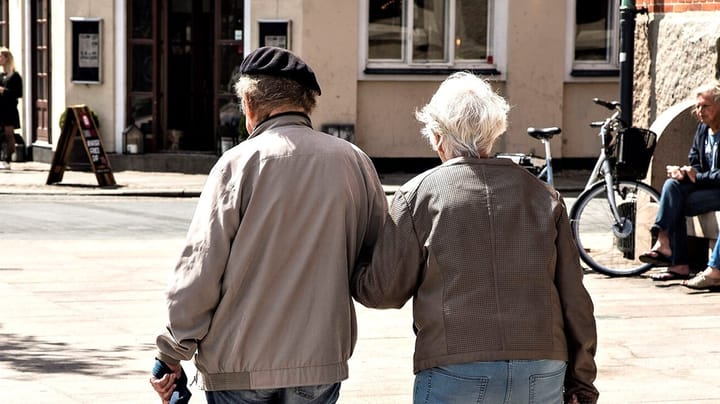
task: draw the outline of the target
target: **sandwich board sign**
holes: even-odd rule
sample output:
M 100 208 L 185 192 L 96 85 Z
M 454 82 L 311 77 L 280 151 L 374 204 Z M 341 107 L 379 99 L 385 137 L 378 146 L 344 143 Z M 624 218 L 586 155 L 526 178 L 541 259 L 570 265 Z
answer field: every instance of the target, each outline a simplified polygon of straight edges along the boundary
M 51 184 L 61 182 L 70 157 L 75 138 L 80 138 L 93 171 L 100 186 L 105 187 L 117 185 L 114 177 L 109 160 L 104 150 L 98 129 L 89 109 L 86 105 L 76 105 L 67 108 L 63 125 L 46 183 Z

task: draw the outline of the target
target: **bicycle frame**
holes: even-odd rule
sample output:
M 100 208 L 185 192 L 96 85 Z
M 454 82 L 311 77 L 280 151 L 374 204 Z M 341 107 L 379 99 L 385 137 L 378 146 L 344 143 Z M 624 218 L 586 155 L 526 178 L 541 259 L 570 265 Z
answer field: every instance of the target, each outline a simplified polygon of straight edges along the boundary
M 633 232 L 633 226 L 631 222 L 623 219 L 618 210 L 614 194 L 615 181 L 612 174 L 612 169 L 607 154 L 611 140 L 610 133 L 619 129 L 618 127 L 622 127 L 623 123 L 620 119 L 621 112 L 619 103 L 610 103 L 595 99 L 595 103 L 604 106 L 609 109 L 614 109 L 615 111 L 611 116 L 601 123 L 594 123 L 590 125 L 594 127 L 599 126 L 600 128 L 599 135 L 601 143 L 601 150 L 597 161 L 586 184 L 583 192 L 587 191 L 595 184 L 600 181 L 604 181 L 606 189 L 606 193 L 609 207 L 614 219 L 615 223 L 613 230 L 619 237 L 625 237 Z

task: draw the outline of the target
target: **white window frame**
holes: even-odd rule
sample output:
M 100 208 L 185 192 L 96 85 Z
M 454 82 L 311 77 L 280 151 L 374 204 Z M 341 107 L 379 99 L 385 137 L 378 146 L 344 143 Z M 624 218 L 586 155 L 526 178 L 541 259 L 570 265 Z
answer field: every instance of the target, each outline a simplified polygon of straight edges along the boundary
M 566 0 L 567 8 L 566 20 L 567 44 L 566 50 L 567 72 L 568 79 L 574 79 L 590 77 L 616 77 L 619 73 L 619 57 L 620 45 L 619 41 L 620 29 L 620 21 L 619 14 L 620 0 L 605 0 L 610 2 L 609 11 L 611 15 L 612 25 L 610 43 L 611 47 L 607 61 L 581 61 L 575 60 L 575 44 L 576 12 L 577 0 Z
M 485 60 L 465 60 L 455 61 L 454 48 L 451 43 L 453 35 L 449 35 L 446 45 L 448 49 L 448 62 L 429 62 L 425 63 L 397 61 L 369 61 L 368 54 L 368 11 L 368 0 L 359 0 L 359 49 L 360 53 L 359 62 L 359 71 L 360 79 L 367 78 L 379 78 L 385 75 L 396 77 L 403 74 L 434 75 L 440 73 L 465 70 L 492 71 L 495 78 L 504 78 L 506 67 L 507 34 L 509 1 L 495 0 L 489 0 L 488 11 L 491 20 L 489 24 L 488 40 L 490 47 L 489 55 L 492 55 L 493 63 L 489 63 Z M 449 0 L 446 18 L 446 29 L 450 29 L 449 33 L 454 33 L 455 15 L 455 0 Z M 412 46 L 407 46 L 407 41 L 403 46 L 403 50 L 406 60 L 411 60 Z M 410 8 L 404 18 L 412 18 L 413 7 Z M 385 73 L 376 73 L 375 70 Z

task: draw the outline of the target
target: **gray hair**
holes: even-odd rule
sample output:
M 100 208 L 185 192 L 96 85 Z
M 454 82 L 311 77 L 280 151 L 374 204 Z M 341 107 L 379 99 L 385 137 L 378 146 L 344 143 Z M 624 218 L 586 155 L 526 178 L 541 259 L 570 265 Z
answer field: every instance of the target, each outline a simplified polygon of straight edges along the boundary
M 707 94 L 711 96 L 713 100 L 716 104 L 720 104 L 720 81 L 714 81 L 714 82 L 703 85 L 697 88 L 695 93 L 696 97 Z
M 495 142 L 507 129 L 507 115 L 510 108 L 505 99 L 494 92 L 486 80 L 467 72 L 459 72 L 451 75 L 442 83 L 428 104 L 416 113 L 416 119 L 425 125 L 420 132 L 430 143 L 435 151 L 441 143 L 449 157 L 488 157 Z M 436 143 L 436 136 L 440 137 Z
M 300 108 L 309 115 L 316 106 L 317 92 L 307 88 L 294 81 L 287 78 L 263 75 L 244 75 L 239 78 L 234 87 L 237 95 L 240 100 L 243 113 L 249 107 L 254 111 L 260 121 L 268 117 L 273 110 L 284 108 Z

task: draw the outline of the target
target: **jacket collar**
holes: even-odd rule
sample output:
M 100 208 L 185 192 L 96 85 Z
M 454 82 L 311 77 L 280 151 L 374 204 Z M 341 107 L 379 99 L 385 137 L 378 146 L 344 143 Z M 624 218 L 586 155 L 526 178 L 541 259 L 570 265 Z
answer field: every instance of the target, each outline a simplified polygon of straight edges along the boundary
M 290 112 L 285 112 L 270 116 L 265 119 L 258 124 L 248 138 L 251 138 L 257 136 L 270 129 L 279 127 L 288 126 L 304 125 L 312 129 L 312 124 L 310 118 L 306 113 L 292 111 Z

